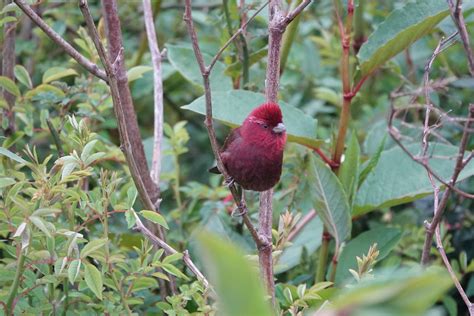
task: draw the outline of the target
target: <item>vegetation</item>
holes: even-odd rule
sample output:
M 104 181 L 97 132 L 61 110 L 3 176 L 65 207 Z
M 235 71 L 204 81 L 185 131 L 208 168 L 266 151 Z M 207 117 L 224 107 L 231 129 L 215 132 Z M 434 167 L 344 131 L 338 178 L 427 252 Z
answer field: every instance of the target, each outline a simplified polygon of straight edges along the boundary
M 330 0 L 116 1 L 66 1 L 0 0 L 0 108 L 1 112 L 0 183 L 0 315 L 133 315 L 433 315 L 474 315 L 474 247 L 474 204 L 473 119 L 474 55 L 471 48 L 474 20 L 473 1 L 445 0 L 377 1 Z M 248 191 L 241 200 L 238 185 L 231 183 L 218 152 L 231 128 L 240 125 L 251 110 L 266 101 L 280 104 L 288 137 L 281 180 L 273 190 L 260 193 Z M 206 172 L 216 163 L 223 176 Z

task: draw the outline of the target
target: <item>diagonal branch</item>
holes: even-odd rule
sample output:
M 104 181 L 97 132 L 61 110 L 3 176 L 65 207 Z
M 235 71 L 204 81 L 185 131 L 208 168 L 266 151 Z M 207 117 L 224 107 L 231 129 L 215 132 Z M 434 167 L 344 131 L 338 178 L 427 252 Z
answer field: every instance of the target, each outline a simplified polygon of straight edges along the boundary
M 24 13 L 39 27 L 46 33 L 46 35 L 58 45 L 63 48 L 65 52 L 91 73 L 100 79 L 104 80 L 105 82 L 109 82 L 105 72 L 96 65 L 81 54 L 58 34 L 50 27 L 46 24 L 42 18 L 27 4 L 25 0 L 13 0 Z
M 174 248 L 158 237 L 153 234 L 142 222 L 139 217 L 135 212 L 134 214 L 136 222 L 136 228 L 146 237 L 151 241 L 153 245 L 163 249 L 167 255 L 175 254 L 179 252 L 174 249 Z M 187 250 L 183 251 L 183 261 L 185 264 L 201 282 L 202 282 L 206 289 L 212 289 L 208 281 L 202 273 L 196 266 L 191 259 Z

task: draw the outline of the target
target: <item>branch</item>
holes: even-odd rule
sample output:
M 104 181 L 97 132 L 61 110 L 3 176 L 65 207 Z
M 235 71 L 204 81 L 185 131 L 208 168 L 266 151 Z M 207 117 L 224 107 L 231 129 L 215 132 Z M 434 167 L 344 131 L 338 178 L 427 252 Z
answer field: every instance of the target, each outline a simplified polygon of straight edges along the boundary
M 462 10 L 462 0 L 457 0 L 456 5 L 453 4 L 452 0 L 448 0 L 448 5 L 450 9 L 451 16 L 459 32 L 461 39 L 468 61 L 468 65 L 469 71 L 472 77 L 474 77 L 474 56 L 470 44 L 469 35 L 467 31 Z
M 205 125 L 208 132 L 212 150 L 217 162 L 217 166 L 219 170 L 223 175 L 227 182 L 230 182 L 230 177 L 223 163 L 221 158 L 213 124 L 212 113 L 212 103 L 209 77 L 212 66 L 206 67 L 199 45 L 197 35 L 192 18 L 191 0 L 186 0 L 185 5 L 185 13 L 183 18 L 186 23 L 189 35 L 190 35 L 196 60 L 199 66 L 203 81 L 205 93 L 206 111 Z M 244 199 L 240 197 L 236 187 L 233 183 L 229 187 L 235 202 L 240 210 L 244 223 L 248 228 L 259 250 L 268 246 L 268 242 L 260 237 L 256 231 L 248 215 L 248 210 Z M 226 47 L 230 44 L 230 41 L 227 42 Z M 222 54 L 223 49 L 219 50 Z M 217 60 L 215 57 L 213 60 Z
M 123 47 L 120 20 L 118 16 L 118 9 L 116 1 L 112 0 L 102 1 L 108 44 L 108 57 L 112 66 L 111 70 L 116 81 L 118 97 L 121 103 L 117 103 L 119 115 L 123 116 L 123 120 L 118 123 L 123 123 L 123 130 L 127 135 L 124 143 L 122 143 L 122 149 L 129 155 L 133 165 L 131 169 L 132 175 L 136 181 L 143 184 L 136 185 L 142 199 L 149 200 L 154 204 L 158 201 L 159 195 L 159 189 L 152 180 L 149 171 L 134 107 L 130 91 L 123 55 Z M 148 204 L 148 200 L 143 203 Z M 100 40 L 97 37 L 96 41 Z
M 312 208 L 305 216 L 299 220 L 297 224 L 291 231 L 288 236 L 287 241 L 292 241 L 300 232 L 313 218 L 317 216 L 317 212 L 313 209 Z
M 125 113 L 117 77 L 117 71 L 118 67 L 114 67 L 101 42 L 86 0 L 80 0 L 79 6 L 84 17 L 91 37 L 101 60 L 104 65 L 107 76 L 109 80 L 109 84 L 115 113 L 118 123 L 119 134 L 121 142 L 121 148 L 123 149 L 131 174 L 140 196 L 140 198 L 147 209 L 156 211 L 156 207 L 152 200 L 142 179 L 143 175 L 137 165 L 134 154 L 137 154 L 132 147 L 129 128 L 132 120 L 129 115 Z M 115 61 L 121 63 L 123 50 L 120 50 Z M 164 239 L 164 234 L 160 226 L 158 232 L 161 238 Z
M 158 247 L 163 249 L 167 255 L 175 254 L 179 252 L 174 249 L 174 248 L 158 237 L 153 234 L 142 222 L 139 217 L 135 212 L 134 214 L 136 221 L 136 228 L 154 245 Z M 208 281 L 202 273 L 196 266 L 191 259 L 187 250 L 183 251 L 183 261 L 185 264 L 201 282 L 202 282 L 206 289 L 212 289 Z
M 143 0 L 143 5 L 144 17 L 148 42 L 152 59 L 152 63 L 154 71 L 154 131 L 153 154 L 151 172 L 151 176 L 156 186 L 159 186 L 161 167 L 161 149 L 163 134 L 163 88 L 161 62 L 161 54 L 158 46 L 152 9 L 150 0 Z
M 1 75 L 5 76 L 15 82 L 14 70 L 16 58 L 15 55 L 15 46 L 16 26 L 16 22 L 9 22 L 5 24 L 4 29 L 3 55 L 2 59 Z M 14 109 L 15 101 L 16 97 L 5 89 L 3 89 L 3 98 L 6 102 L 8 108 L 4 109 L 2 118 L 0 118 L 0 122 L 5 119 L 7 119 L 8 123 L 7 127 L 4 131 L 4 135 L 8 136 L 14 133 L 16 128 L 15 123 L 15 114 Z M 6 15 L 9 16 L 15 16 L 15 12 L 11 12 Z M 7 1 L 8 4 L 11 1 Z
M 96 65 L 81 54 L 75 49 L 50 27 L 46 24 L 42 18 L 38 16 L 34 10 L 23 0 L 13 0 L 24 13 L 39 27 L 46 33 L 49 37 L 69 55 L 87 70 L 98 78 L 108 82 L 108 80 L 105 72 Z
M 443 246 L 439 226 L 446 208 L 450 196 L 453 191 L 457 191 L 455 185 L 459 176 L 469 159 L 464 159 L 466 148 L 471 130 L 471 126 L 474 120 L 474 104 L 469 104 L 469 112 L 467 118 L 464 122 L 463 131 L 457 155 L 453 172 L 448 183 L 441 181 L 435 173 L 429 166 L 429 158 L 428 154 L 429 144 L 429 138 L 433 134 L 433 130 L 442 125 L 437 123 L 430 125 L 430 115 L 433 110 L 439 111 L 435 107 L 431 102 L 430 97 L 430 91 L 429 78 L 432 66 L 436 58 L 441 52 L 452 44 L 452 39 L 456 36 L 457 32 L 446 39 L 442 39 L 438 44 L 433 53 L 426 63 L 423 81 L 423 92 L 425 100 L 425 117 L 423 126 L 421 158 L 416 157 L 408 151 L 400 141 L 398 136 L 393 126 L 393 119 L 396 112 L 392 100 L 391 109 L 391 113 L 389 119 L 389 133 L 398 145 L 408 154 L 410 158 L 418 163 L 422 164 L 425 168 L 434 193 L 434 204 L 433 208 L 434 215 L 431 223 L 425 220 L 426 233 L 422 253 L 421 263 L 424 265 L 428 264 L 433 237 L 435 234 L 437 248 L 448 271 L 457 289 L 464 301 L 471 315 L 474 315 L 474 307 L 461 285 L 450 263 Z M 440 201 L 439 197 L 440 188 L 435 181 L 435 178 L 447 186 L 447 187 Z M 470 198 L 474 198 L 474 195 L 464 194 Z

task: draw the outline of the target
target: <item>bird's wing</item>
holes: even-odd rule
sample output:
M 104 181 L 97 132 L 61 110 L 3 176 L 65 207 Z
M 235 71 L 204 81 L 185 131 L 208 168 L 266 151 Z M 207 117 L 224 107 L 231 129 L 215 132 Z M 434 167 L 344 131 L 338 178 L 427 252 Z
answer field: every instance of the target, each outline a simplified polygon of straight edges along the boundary
M 226 151 L 231 143 L 232 143 L 237 139 L 241 137 L 240 127 L 231 131 L 227 137 L 221 149 L 220 150 L 221 156 L 223 160 L 224 164 L 225 164 L 226 157 L 227 155 Z M 217 174 L 220 174 L 220 172 L 217 167 L 218 166 L 211 167 L 213 168 L 208 169 L 209 172 Z
M 221 149 L 221 153 L 223 153 L 228 149 L 229 145 L 235 141 L 236 139 L 241 138 L 241 129 L 240 127 L 231 131 L 225 141 Z

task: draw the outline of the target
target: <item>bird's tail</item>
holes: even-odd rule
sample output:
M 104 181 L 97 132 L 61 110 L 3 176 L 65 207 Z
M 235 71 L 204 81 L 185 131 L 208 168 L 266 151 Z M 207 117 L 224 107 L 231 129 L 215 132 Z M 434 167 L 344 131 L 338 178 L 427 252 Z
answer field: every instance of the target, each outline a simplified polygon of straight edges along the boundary
M 218 166 L 215 166 L 207 170 L 211 173 L 217 174 L 221 174 L 221 173 L 217 167 Z

